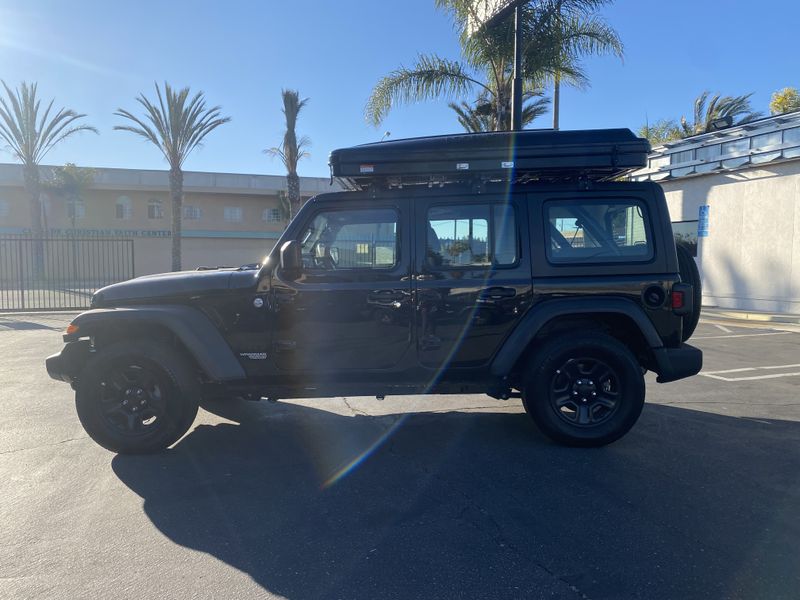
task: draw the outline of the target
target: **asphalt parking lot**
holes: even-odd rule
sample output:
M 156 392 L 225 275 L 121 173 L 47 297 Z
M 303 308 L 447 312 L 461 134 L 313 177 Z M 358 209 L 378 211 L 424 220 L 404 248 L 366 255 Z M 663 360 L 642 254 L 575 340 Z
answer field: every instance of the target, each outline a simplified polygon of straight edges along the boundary
M 689 380 L 661 386 L 648 374 L 648 403 L 636 428 L 618 443 L 596 450 L 559 448 L 546 440 L 523 413 L 519 401 L 495 401 L 483 396 L 356 398 L 295 402 L 237 404 L 200 413 L 194 428 L 167 453 L 145 457 L 114 456 L 88 440 L 77 420 L 68 386 L 46 378 L 42 359 L 60 348 L 60 333 L 70 318 L 66 315 L 0 316 L 0 491 L 0 598 L 340 598 L 344 599 L 421 598 L 800 598 L 800 327 L 703 321 L 693 341 L 705 351 L 704 374 Z

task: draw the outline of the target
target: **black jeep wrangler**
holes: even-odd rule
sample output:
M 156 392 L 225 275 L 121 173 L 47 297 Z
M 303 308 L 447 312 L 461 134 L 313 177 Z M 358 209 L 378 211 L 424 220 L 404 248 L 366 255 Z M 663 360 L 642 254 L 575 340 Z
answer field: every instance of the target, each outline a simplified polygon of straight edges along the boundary
M 693 259 L 675 246 L 664 194 L 657 184 L 622 181 L 625 172 L 645 164 L 649 144 L 626 130 L 471 134 L 381 142 L 332 152 L 331 171 L 348 190 L 312 198 L 294 218 L 271 253 L 257 267 L 219 268 L 141 277 L 101 289 L 93 295 L 92 309 L 75 318 L 64 337 L 66 348 L 46 361 L 50 377 L 72 383 L 80 422 L 95 442 L 117 453 L 160 451 L 177 441 L 192 425 L 201 399 L 243 397 L 254 399 L 436 393 L 484 393 L 496 398 L 521 397 L 526 411 L 546 435 L 563 444 L 586 446 L 605 445 L 623 436 L 639 418 L 645 396 L 644 373 L 651 369 L 663 383 L 697 374 L 701 367 L 702 352 L 684 343 L 698 324 L 701 286 Z

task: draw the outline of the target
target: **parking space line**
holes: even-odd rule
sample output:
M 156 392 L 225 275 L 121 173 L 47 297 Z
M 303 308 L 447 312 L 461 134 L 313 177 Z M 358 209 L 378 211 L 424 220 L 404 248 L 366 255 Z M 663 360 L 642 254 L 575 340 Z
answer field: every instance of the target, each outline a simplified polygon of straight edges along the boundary
M 775 331 L 775 332 L 747 334 L 722 335 L 704 336 L 692 336 L 692 340 L 705 339 L 719 339 L 740 338 L 747 337 L 766 336 L 783 335 L 795 333 L 791 331 Z
M 728 334 L 732 334 L 734 332 L 728 328 L 724 326 L 719 324 L 713 323 L 713 325 L 722 331 Z
M 775 365 L 755 367 L 750 367 L 734 369 L 701 372 L 699 375 L 723 381 L 730 382 L 747 381 L 788 377 L 800 376 L 800 371 L 796 371 L 787 373 L 778 373 L 740 377 L 727 377 L 728 374 L 767 370 L 788 369 L 800 367 L 800 364 L 789 364 L 787 365 Z

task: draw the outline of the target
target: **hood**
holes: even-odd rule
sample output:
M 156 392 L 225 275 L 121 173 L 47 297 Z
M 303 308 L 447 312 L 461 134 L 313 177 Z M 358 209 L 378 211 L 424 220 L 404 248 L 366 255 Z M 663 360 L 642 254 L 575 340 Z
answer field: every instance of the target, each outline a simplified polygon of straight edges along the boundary
M 245 289 L 256 284 L 259 270 L 253 269 L 213 269 L 215 270 L 187 271 L 144 276 L 107 286 L 97 291 L 92 298 L 92 307 L 99 307 L 127 301 L 140 301 L 154 300 L 159 301 L 171 298 L 185 298 L 222 292 L 233 289 Z

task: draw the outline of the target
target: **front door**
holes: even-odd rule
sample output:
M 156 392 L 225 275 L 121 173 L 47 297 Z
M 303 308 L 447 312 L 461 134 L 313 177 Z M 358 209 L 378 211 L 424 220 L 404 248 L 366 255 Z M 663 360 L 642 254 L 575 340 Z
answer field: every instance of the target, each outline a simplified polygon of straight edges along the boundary
M 533 299 L 528 244 L 521 244 L 520 225 L 526 223 L 525 204 L 514 197 L 468 196 L 464 198 L 431 199 L 415 202 L 416 244 L 416 262 L 415 267 L 417 348 L 419 360 L 424 366 L 442 371 L 450 368 L 485 366 Z
M 324 204 L 308 213 L 299 231 L 304 265 L 301 272 L 287 273 L 278 268 L 273 280 L 273 356 L 278 367 L 285 372 L 302 373 L 327 373 L 333 376 L 344 371 L 386 370 L 396 366 L 411 346 L 412 303 L 411 299 L 409 209 L 407 201 L 387 202 L 376 200 L 369 207 L 341 202 L 327 208 Z

